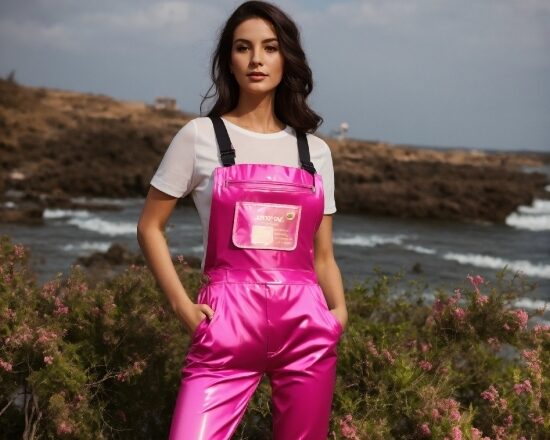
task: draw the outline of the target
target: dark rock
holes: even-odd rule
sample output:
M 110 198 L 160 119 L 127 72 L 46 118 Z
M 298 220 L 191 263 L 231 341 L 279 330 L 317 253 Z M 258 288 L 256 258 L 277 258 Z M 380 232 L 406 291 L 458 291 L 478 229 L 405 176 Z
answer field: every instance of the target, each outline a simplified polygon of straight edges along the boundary
M 143 102 L 118 101 L 108 96 L 54 89 L 28 87 L 0 79 L 0 190 L 25 192 L 21 200 L 34 201 L 37 208 L 118 209 L 111 205 L 105 206 L 74 204 L 69 197 L 82 196 L 117 198 L 146 196 L 151 178 L 172 138 L 187 121 L 196 116 L 177 111 L 158 111 Z M 549 184 L 548 177 L 541 173 L 524 173 L 521 167 L 536 167 L 550 163 L 550 154 L 531 152 L 511 152 L 426 148 L 352 139 L 341 141 L 325 138 L 331 149 L 335 168 L 335 195 L 338 212 L 405 217 L 445 219 L 454 221 L 501 222 L 520 205 L 530 205 L 535 198 L 550 198 L 544 187 Z M 23 213 L 0 213 L 0 220 L 16 218 L 26 221 Z M 191 196 L 178 200 L 178 205 L 192 205 Z M 29 213 L 30 219 L 39 217 L 36 213 Z

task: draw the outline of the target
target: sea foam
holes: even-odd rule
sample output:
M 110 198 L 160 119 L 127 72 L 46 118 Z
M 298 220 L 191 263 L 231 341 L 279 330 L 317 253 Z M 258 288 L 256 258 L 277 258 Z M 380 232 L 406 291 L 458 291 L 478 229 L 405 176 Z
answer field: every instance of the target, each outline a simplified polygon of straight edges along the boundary
M 66 244 L 61 247 L 64 251 L 72 252 L 70 251 L 88 251 L 92 250 L 95 251 L 106 252 L 112 244 L 109 242 L 95 242 L 83 241 L 85 242 L 71 243 Z
M 550 230 L 550 200 L 535 199 L 531 206 L 520 205 L 517 211 L 510 214 L 506 219 L 506 224 L 519 229 L 524 229 L 534 231 L 541 231 Z
M 88 218 L 72 218 L 66 223 L 76 226 L 81 229 L 90 231 L 109 236 L 126 235 L 136 234 L 137 223 L 131 222 L 115 222 L 104 220 L 98 217 L 92 217 Z
M 539 263 L 534 263 L 527 260 L 509 260 L 497 257 L 486 255 L 468 253 L 464 254 L 451 252 L 448 252 L 443 255 L 443 259 L 456 261 L 462 264 L 489 268 L 497 270 L 502 269 L 506 264 L 512 271 L 521 271 L 526 275 L 550 279 L 550 265 Z
M 43 212 L 43 218 L 48 219 L 71 218 L 75 217 L 78 218 L 87 218 L 91 217 L 91 213 L 87 210 L 75 209 L 77 210 L 69 209 L 45 209 Z
M 353 246 L 370 247 L 374 247 L 379 245 L 390 244 L 402 245 L 405 238 L 408 236 L 403 234 L 393 235 L 380 235 L 376 234 L 370 235 L 364 235 L 358 234 L 348 237 L 334 237 L 333 240 L 334 244 Z

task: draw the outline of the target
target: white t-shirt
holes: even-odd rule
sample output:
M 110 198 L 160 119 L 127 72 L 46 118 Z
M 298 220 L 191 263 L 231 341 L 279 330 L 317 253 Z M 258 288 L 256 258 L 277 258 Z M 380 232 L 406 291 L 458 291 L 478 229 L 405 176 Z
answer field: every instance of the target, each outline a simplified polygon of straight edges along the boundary
M 208 237 L 212 187 L 212 173 L 215 168 L 222 165 L 219 155 L 219 151 L 212 122 L 209 117 L 198 117 L 189 121 L 180 129 L 171 142 L 150 182 L 152 186 L 169 195 L 180 198 L 191 194 L 202 224 L 204 251 L 201 268 L 203 267 Z M 223 118 L 235 153 L 235 163 L 262 163 L 300 167 L 297 139 L 294 129 L 287 125 L 285 129 L 274 133 L 260 133 L 243 128 Z M 334 174 L 331 150 L 325 141 L 315 135 L 307 133 L 311 161 L 317 172 L 322 176 L 324 193 L 324 214 L 332 214 L 336 212 L 334 196 Z

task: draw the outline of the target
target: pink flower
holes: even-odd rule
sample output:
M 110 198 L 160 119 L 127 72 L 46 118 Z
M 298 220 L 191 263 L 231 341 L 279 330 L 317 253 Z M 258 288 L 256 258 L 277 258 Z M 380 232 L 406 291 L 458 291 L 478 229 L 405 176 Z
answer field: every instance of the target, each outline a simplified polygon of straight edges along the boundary
M 462 321 L 464 320 L 466 313 L 463 308 L 458 307 L 452 311 L 457 320 Z
M 8 307 L 9 308 L 4 309 L 4 318 L 9 321 L 15 318 L 16 316 L 16 312 L 12 309 Z
M 368 350 L 370 354 L 376 357 L 380 356 L 379 355 L 379 353 L 373 341 L 372 340 L 368 340 L 366 344 Z
M 461 298 L 461 294 L 460 290 L 455 290 L 455 294 L 449 298 L 448 303 L 449 305 L 453 305 L 457 303 L 460 299 Z
M 429 343 L 424 343 L 423 341 L 420 345 L 421 352 L 425 353 L 425 352 L 429 351 L 432 347 L 433 346 Z
M 12 371 L 12 365 L 10 362 L 0 359 L 0 367 L 2 368 L 6 371 Z
M 13 347 L 18 347 L 22 345 L 27 342 L 31 341 L 33 336 L 32 331 L 29 326 L 24 322 L 17 330 L 17 332 L 12 333 L 12 335 L 6 338 L 5 341 L 6 345 L 9 345 Z
M 116 380 L 120 382 L 125 382 L 129 377 L 129 373 L 126 371 L 121 371 L 115 375 Z
M 472 440 L 481 440 L 482 433 L 483 432 L 478 429 L 473 427 L 471 429 L 471 436 Z
M 459 403 L 455 400 L 451 398 L 447 398 L 445 399 L 441 399 L 438 403 L 439 409 L 446 413 L 451 420 L 456 421 L 460 420 Z
M 512 425 L 513 421 L 513 417 L 510 413 L 504 420 L 504 427 L 508 428 Z
M 476 303 L 480 306 L 482 306 L 485 304 L 489 301 L 489 297 L 487 295 L 477 294 L 476 293 L 475 299 Z
M 429 424 L 427 423 L 423 423 L 420 427 L 420 431 L 422 435 L 427 436 L 431 435 L 431 430 L 430 432 Z
M 481 275 L 477 275 L 474 277 L 470 274 L 468 274 L 467 277 L 470 281 L 474 288 L 476 292 L 476 293 L 480 294 L 479 293 L 478 285 L 482 284 L 485 282 L 482 276 Z
M 14 248 L 14 252 L 16 256 L 16 257 L 21 258 L 24 256 L 25 252 L 24 246 L 15 244 L 13 248 Z
M 526 360 L 528 367 L 533 373 L 536 377 L 540 377 L 542 373 L 541 365 L 540 364 L 540 360 L 538 356 L 538 352 L 535 350 L 526 350 L 528 349 L 522 351 L 522 357 Z
M 529 416 L 531 420 L 533 423 L 543 425 L 544 423 L 544 418 L 540 415 L 537 416 L 537 415 L 530 413 Z
M 77 393 L 74 397 L 73 401 L 74 401 L 75 408 L 79 408 L 81 406 L 81 402 L 85 399 L 83 395 L 79 393 Z
M 537 324 L 533 327 L 533 331 L 537 337 L 545 333 L 546 333 L 550 332 L 550 325 L 541 324 Z
M 383 349 L 382 352 L 382 353 L 386 359 L 390 364 L 394 364 L 395 360 L 395 359 L 391 352 L 390 353 L 387 349 Z
M 489 388 L 481 393 L 481 397 L 486 400 L 490 402 L 492 404 L 496 403 L 496 399 L 499 397 L 499 393 L 493 385 L 492 384 Z
M 69 310 L 69 308 L 65 305 L 62 302 L 58 297 L 55 297 L 55 301 L 56 309 L 54 310 L 54 314 L 57 315 L 67 314 Z
M 436 421 L 441 419 L 442 417 L 438 409 L 434 408 L 433 410 L 432 408 L 431 415 L 432 419 Z
M 503 325 L 503 328 L 507 331 L 511 330 L 511 327 L 508 325 L 509 324 L 505 322 Z
M 67 422 L 65 421 L 61 421 L 57 426 L 57 433 L 60 434 L 67 434 L 72 433 L 72 429 L 71 425 Z
M 460 429 L 460 428 L 455 426 L 455 427 L 452 428 L 452 439 L 455 440 L 462 440 L 462 433 Z
M 45 356 L 44 358 L 44 362 L 47 364 L 51 364 L 53 361 L 53 356 Z
M 438 316 L 438 315 L 442 314 L 443 311 L 445 306 L 439 298 L 436 298 L 432 306 L 432 310 L 434 315 Z
M 422 359 L 419 363 L 420 367 L 425 371 L 429 371 L 432 369 L 432 365 L 429 361 L 423 360 Z
M 36 330 L 36 331 L 38 335 L 37 343 L 46 345 L 47 344 L 54 341 L 58 338 L 58 334 L 54 331 L 52 331 L 42 327 L 41 327 Z
M 520 329 L 525 329 L 527 325 L 528 319 L 529 319 L 528 314 L 525 310 L 521 309 L 515 311 L 511 313 L 513 313 Z
M 451 410 L 451 411 L 449 415 L 449 418 L 454 421 L 459 421 L 461 416 L 459 411 L 455 409 Z
M 58 287 L 59 287 L 56 281 L 47 281 L 43 286 L 41 292 L 41 296 L 46 299 L 49 299 L 53 297 Z
M 527 393 L 532 391 L 532 387 L 529 379 L 527 379 L 522 382 L 514 385 L 514 392 L 518 395 L 522 394 L 523 392 Z
M 347 439 L 358 440 L 360 440 L 358 436 L 356 431 L 357 429 L 354 425 L 352 419 L 352 415 L 348 413 L 343 420 L 340 420 L 340 427 L 342 436 Z
M 504 440 L 503 437 L 506 433 L 506 429 L 504 427 L 495 425 L 492 425 L 493 432 L 495 433 L 496 437 L 497 440 Z

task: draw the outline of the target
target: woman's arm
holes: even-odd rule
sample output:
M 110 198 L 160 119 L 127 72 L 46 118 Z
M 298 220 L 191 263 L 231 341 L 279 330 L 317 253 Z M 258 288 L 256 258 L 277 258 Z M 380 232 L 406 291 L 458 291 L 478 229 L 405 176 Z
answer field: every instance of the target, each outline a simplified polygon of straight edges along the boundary
M 314 251 L 315 255 L 314 259 L 315 269 L 319 283 L 322 289 L 329 307 L 333 313 L 340 321 L 345 329 L 348 318 L 348 314 L 345 301 L 344 290 L 340 271 L 333 254 L 332 230 L 333 219 L 333 215 L 324 215 L 320 226 L 315 236 L 315 247 Z
M 137 240 L 149 267 L 161 289 L 167 297 L 172 308 L 180 320 L 192 334 L 202 319 L 206 319 L 205 314 L 211 318 L 213 311 L 207 304 L 194 304 L 187 294 L 178 276 L 171 258 L 167 243 L 163 235 L 166 223 L 172 212 L 178 199 L 150 186 L 137 227 Z

